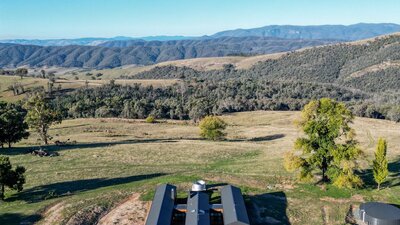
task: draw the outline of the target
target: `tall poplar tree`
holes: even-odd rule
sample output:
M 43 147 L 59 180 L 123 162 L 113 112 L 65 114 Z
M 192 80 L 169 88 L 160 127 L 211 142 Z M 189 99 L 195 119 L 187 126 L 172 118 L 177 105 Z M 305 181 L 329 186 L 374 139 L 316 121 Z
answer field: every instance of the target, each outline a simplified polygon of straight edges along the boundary
M 373 162 L 373 173 L 374 179 L 378 186 L 377 185 L 378 190 L 380 189 L 380 185 L 385 181 L 388 175 L 388 161 L 386 156 L 387 154 L 387 143 L 385 139 L 381 138 L 378 141 L 378 142 L 375 154 L 375 159 Z

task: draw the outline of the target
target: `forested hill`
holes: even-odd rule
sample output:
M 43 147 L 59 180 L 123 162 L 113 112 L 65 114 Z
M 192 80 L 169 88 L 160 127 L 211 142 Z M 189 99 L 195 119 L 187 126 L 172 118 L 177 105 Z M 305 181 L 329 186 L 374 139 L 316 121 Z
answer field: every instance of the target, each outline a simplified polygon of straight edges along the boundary
M 360 23 L 346 26 L 344 25 L 330 25 L 308 26 L 278 25 L 264 26 L 264 27 L 248 29 L 240 29 L 224 31 L 216 33 L 211 37 L 222 37 L 226 36 L 235 37 L 251 36 L 288 38 L 291 39 L 326 39 L 351 40 L 359 40 L 374 37 L 385 34 L 388 34 L 400 31 L 400 25 L 396 24 L 386 23 L 375 24 L 367 23 Z
M 206 115 L 232 112 L 258 110 L 299 110 L 310 100 L 325 97 L 332 98 L 345 103 L 357 116 L 361 116 L 400 121 L 400 94 L 399 90 L 400 82 L 400 35 L 393 35 L 366 42 L 319 47 L 286 54 L 277 59 L 270 59 L 255 65 L 249 69 L 237 70 L 234 65 L 228 64 L 221 70 L 199 71 L 189 67 L 166 66 L 160 67 L 132 76 L 131 78 L 157 79 L 180 78 L 180 82 L 174 85 L 163 88 L 146 87 L 142 86 L 116 85 L 112 82 L 108 85 L 92 89 L 83 88 L 73 93 L 55 99 L 55 103 L 66 117 L 108 117 L 145 118 L 150 115 L 157 118 L 190 119 L 198 120 Z
M 216 79 L 236 78 L 240 77 L 245 78 L 260 78 L 269 80 L 331 83 L 368 92 L 398 92 L 400 85 L 400 34 L 397 34 L 374 39 L 374 40 L 357 43 L 341 44 L 319 47 L 288 53 L 277 59 L 270 59 L 255 65 L 249 69 L 241 70 L 236 70 L 233 65 L 226 65 L 224 70 L 204 71 L 197 71 L 193 69 L 184 67 L 179 68 L 173 66 L 161 67 L 157 67 L 152 70 L 143 72 L 133 76 L 136 78 L 143 78 L 147 79 L 156 78 L 187 78 Z
M 274 38 L 252 37 L 243 37 L 233 38 L 226 37 L 222 38 L 198 40 L 160 41 L 149 41 L 138 40 L 127 42 L 110 42 L 104 46 L 46 46 L 48 47 L 30 45 L 0 44 L 0 67 L 15 67 L 27 65 L 31 67 L 52 66 L 89 68 L 112 68 L 130 64 L 145 65 L 174 60 L 203 57 L 218 57 L 234 55 L 246 55 L 263 54 L 281 52 L 296 50 L 301 48 L 327 44 L 336 42 L 332 40 L 294 40 Z

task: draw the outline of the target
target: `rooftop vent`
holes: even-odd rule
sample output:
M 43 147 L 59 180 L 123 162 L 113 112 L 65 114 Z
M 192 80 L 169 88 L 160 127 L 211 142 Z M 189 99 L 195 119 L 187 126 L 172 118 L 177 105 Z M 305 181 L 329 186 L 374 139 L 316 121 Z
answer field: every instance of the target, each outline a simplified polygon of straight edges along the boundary
M 400 225 L 400 209 L 392 205 L 383 203 L 375 202 L 368 202 L 360 205 L 359 215 L 361 220 L 365 223 L 369 225 Z
M 192 185 L 191 191 L 195 192 L 206 191 L 207 187 L 206 189 L 206 184 L 204 180 L 200 180 L 198 181 L 197 181 L 194 183 Z

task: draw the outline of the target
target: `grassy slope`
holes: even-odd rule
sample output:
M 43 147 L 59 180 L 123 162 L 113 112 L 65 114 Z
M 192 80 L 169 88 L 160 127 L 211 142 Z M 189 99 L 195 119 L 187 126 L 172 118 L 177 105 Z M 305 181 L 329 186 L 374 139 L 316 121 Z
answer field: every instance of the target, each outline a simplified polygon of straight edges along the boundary
M 62 77 L 69 79 L 71 79 L 76 76 L 82 79 L 88 79 L 88 77 L 84 74 L 89 73 L 95 75 L 98 73 L 103 73 L 102 79 L 116 79 L 122 75 L 125 76 L 133 76 L 138 73 L 150 70 L 157 66 L 163 66 L 172 65 L 181 67 L 186 66 L 198 70 L 207 70 L 222 69 L 225 64 L 232 64 L 236 66 L 236 68 L 243 69 L 249 68 L 258 62 L 263 61 L 269 59 L 273 59 L 278 58 L 287 53 L 273 53 L 275 54 L 260 55 L 256 56 L 244 57 L 221 57 L 199 58 L 171 61 L 164 62 L 153 65 L 145 66 L 126 66 L 117 68 L 109 69 L 96 70 L 96 69 L 91 70 L 87 70 L 77 69 L 73 71 L 63 72 L 65 71 L 60 71 L 59 74 L 63 74 Z M 62 68 L 54 68 L 53 70 L 58 71 Z M 77 75 L 73 75 L 72 72 L 78 73 Z
M 48 79 L 35 78 L 27 77 L 21 79 L 17 76 L 6 76 L 0 75 L 0 100 L 4 100 L 14 102 L 23 99 L 25 96 L 25 94 L 14 96 L 12 91 L 7 91 L 8 87 L 13 84 L 18 83 L 22 84 L 26 90 L 34 87 L 43 86 L 47 90 Z M 117 80 L 116 83 L 119 84 L 127 84 L 131 85 L 135 83 L 139 83 L 143 85 L 163 86 L 167 86 L 177 82 L 177 80 Z M 63 91 L 69 91 L 77 88 L 84 87 L 86 80 L 64 80 L 58 79 L 54 85 L 54 89 L 61 85 Z M 88 80 L 88 85 L 91 87 L 96 87 L 105 84 L 109 83 L 109 80 Z
M 27 167 L 27 182 L 24 192 L 17 194 L 9 193 L 8 200 L 0 205 L 0 224 L 19 224 L 19 221 L 40 219 L 40 212 L 47 206 L 61 201 L 65 207 L 59 217 L 67 218 L 81 210 L 94 205 L 99 205 L 108 209 L 131 193 L 140 192 L 145 200 L 151 199 L 156 184 L 167 182 L 177 184 L 182 194 L 189 187 L 192 180 L 203 178 L 210 182 L 228 182 L 239 186 L 246 193 L 253 224 L 263 224 L 277 220 L 281 222 L 289 221 L 293 224 L 343 224 L 345 215 L 351 204 L 366 200 L 375 199 L 400 204 L 400 186 L 396 186 L 400 181 L 399 177 L 391 177 L 388 184 L 393 186 L 378 192 L 369 187 L 365 190 L 338 190 L 330 186 L 323 188 L 314 185 L 294 184 L 293 175 L 286 173 L 281 165 L 283 152 L 292 148 L 293 140 L 301 134 L 293 125 L 293 121 L 300 114 L 293 112 L 257 112 L 233 113 L 222 117 L 231 125 L 227 128 L 228 140 L 221 142 L 211 142 L 198 139 L 198 127 L 181 121 L 165 121 L 155 124 L 147 124 L 137 120 L 105 119 L 81 119 L 65 121 L 51 130 L 55 140 L 64 141 L 68 139 L 78 141 L 77 145 L 61 147 L 51 146 L 47 149 L 58 151 L 61 156 L 49 158 L 39 158 L 24 153 L 37 144 L 37 136 L 34 135 L 20 143 L 14 150 L 2 150 L 2 154 L 9 155 L 13 164 Z M 367 154 L 367 159 L 371 159 L 377 138 L 381 136 L 388 138 L 391 175 L 400 171 L 400 142 L 398 138 L 400 131 L 400 125 L 389 121 L 358 118 L 354 125 L 361 145 Z

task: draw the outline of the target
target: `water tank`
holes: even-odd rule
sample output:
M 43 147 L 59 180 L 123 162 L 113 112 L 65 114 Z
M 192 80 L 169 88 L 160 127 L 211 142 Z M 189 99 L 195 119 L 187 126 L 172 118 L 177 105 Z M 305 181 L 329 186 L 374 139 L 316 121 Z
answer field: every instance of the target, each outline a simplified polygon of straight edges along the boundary
M 359 209 L 360 218 L 362 221 L 369 225 L 400 225 L 400 210 L 399 208 L 389 204 L 377 202 L 368 202 L 360 205 L 360 211 Z

